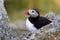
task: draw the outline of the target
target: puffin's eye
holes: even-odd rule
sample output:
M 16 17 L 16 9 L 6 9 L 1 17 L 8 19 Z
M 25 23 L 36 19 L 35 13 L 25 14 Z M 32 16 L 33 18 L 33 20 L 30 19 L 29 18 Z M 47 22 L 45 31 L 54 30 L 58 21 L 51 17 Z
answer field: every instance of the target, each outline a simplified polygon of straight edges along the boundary
M 34 11 L 31 12 L 34 13 Z

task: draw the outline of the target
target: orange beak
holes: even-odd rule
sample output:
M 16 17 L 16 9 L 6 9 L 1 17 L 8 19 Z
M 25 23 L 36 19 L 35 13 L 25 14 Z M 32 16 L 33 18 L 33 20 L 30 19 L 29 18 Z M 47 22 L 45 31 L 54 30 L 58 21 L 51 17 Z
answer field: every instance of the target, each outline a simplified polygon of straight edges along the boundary
M 27 15 L 29 15 L 29 11 L 28 10 L 24 10 L 24 13 Z

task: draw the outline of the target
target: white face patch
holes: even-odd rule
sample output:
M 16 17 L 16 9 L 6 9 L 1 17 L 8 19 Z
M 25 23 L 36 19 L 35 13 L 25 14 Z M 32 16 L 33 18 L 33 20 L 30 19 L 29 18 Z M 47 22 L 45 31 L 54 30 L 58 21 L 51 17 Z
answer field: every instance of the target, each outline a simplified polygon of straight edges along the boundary
M 35 10 L 31 9 L 29 9 L 29 13 L 31 17 L 37 17 L 39 15 Z

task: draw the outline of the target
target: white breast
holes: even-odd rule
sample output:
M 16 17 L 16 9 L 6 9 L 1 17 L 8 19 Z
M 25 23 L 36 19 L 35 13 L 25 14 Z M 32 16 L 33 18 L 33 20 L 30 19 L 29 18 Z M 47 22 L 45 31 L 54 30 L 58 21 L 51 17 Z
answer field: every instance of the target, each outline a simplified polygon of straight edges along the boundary
M 30 32 L 37 33 L 38 31 L 31 22 L 27 19 L 26 22 L 26 27 Z

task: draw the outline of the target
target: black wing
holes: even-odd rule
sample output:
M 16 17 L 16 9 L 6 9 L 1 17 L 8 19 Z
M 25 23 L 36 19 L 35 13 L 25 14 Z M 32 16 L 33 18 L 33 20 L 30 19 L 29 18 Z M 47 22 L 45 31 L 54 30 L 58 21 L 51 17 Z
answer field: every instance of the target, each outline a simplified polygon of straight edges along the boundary
M 51 21 L 44 17 L 38 17 L 36 18 L 29 18 L 30 21 L 33 25 L 34 23 L 34 26 L 38 29 L 39 29 L 44 26 L 50 23 L 51 23 Z

